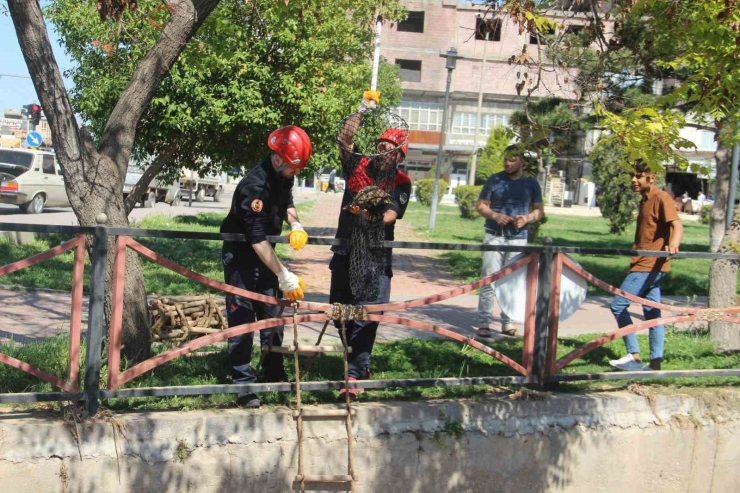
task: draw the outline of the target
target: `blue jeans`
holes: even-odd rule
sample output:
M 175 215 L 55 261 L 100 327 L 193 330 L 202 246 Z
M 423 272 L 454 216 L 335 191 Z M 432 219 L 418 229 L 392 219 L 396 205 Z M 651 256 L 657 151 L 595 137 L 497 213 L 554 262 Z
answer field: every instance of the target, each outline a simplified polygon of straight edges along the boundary
M 628 293 L 656 302 L 661 303 L 660 283 L 665 276 L 665 272 L 630 272 L 621 285 L 620 289 Z M 663 356 L 665 333 L 665 327 L 661 324 L 649 329 L 650 355 L 650 360 L 662 360 Z M 613 300 L 610 307 L 620 328 L 633 324 L 628 308 L 632 302 L 621 296 L 616 296 Z M 628 354 L 639 354 L 640 350 L 636 335 L 633 333 L 623 337 Z M 646 320 L 653 320 L 661 317 L 661 309 L 643 306 L 643 312 Z

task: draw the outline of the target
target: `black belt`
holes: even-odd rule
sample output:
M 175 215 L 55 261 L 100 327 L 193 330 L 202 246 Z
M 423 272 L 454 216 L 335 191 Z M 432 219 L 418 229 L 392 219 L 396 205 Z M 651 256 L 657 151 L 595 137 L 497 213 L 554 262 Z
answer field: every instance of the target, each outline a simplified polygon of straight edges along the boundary
M 502 237 L 506 239 L 527 239 L 526 237 L 522 238 L 520 238 L 512 236 L 507 236 L 503 231 L 497 232 L 489 229 L 485 229 L 485 232 L 493 236 Z

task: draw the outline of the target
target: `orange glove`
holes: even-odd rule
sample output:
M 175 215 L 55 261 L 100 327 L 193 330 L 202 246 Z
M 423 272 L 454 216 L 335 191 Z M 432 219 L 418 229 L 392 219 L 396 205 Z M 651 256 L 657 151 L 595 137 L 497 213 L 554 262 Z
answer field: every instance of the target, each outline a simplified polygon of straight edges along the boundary
M 357 111 L 361 113 L 369 109 L 373 109 L 379 104 L 380 96 L 380 91 L 364 91 L 363 98 L 359 107 Z
M 304 294 L 303 290 L 306 289 L 306 284 L 297 276 L 286 269 L 285 269 L 277 275 L 279 282 L 279 286 L 285 297 L 293 301 L 304 298 Z
M 303 248 L 306 244 L 308 239 L 308 234 L 299 222 L 295 222 L 291 224 L 292 231 L 288 234 L 289 238 L 289 242 L 291 246 L 294 250 L 299 250 Z
M 370 105 L 371 102 L 373 102 L 377 105 L 379 105 L 381 92 L 376 90 L 374 91 L 370 90 L 368 91 L 364 91 L 363 96 L 364 101 Z M 372 107 L 374 106 L 369 106 Z

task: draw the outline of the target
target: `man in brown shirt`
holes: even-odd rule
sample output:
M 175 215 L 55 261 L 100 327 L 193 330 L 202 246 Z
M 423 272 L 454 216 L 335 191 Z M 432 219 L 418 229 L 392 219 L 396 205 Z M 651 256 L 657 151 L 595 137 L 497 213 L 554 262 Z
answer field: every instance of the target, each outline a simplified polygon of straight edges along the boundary
M 637 250 L 647 250 L 666 251 L 673 255 L 678 252 L 683 234 L 683 227 L 678 217 L 673 201 L 668 193 L 659 190 L 655 185 L 655 174 L 638 161 L 631 180 L 632 190 L 642 195 L 639 210 L 633 248 Z M 628 293 L 657 302 L 661 302 L 660 283 L 670 269 L 670 257 L 635 256 L 631 260 L 629 272 L 620 289 Z M 663 357 L 664 337 L 665 330 L 662 324 L 649 329 L 650 353 L 650 365 L 643 365 L 636 334 L 632 333 L 624 337 L 627 353 L 625 357 L 609 362 L 613 366 L 624 371 L 660 370 Z M 631 325 L 632 321 L 628 311 L 631 302 L 624 297 L 616 296 L 611 304 L 611 310 L 615 317 L 620 328 Z M 646 321 L 662 317 L 659 309 L 643 306 L 643 311 Z

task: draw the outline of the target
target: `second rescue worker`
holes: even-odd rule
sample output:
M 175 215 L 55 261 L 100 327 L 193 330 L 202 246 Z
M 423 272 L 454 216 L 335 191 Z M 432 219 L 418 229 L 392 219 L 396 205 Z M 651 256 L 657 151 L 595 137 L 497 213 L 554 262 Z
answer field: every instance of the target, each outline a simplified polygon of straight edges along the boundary
M 287 126 L 274 131 L 268 137 L 269 154 L 241 180 L 235 191 L 230 211 L 221 226 L 220 232 L 244 234 L 248 243 L 224 241 L 222 253 L 225 281 L 229 285 L 272 297 L 280 297 L 281 293 L 291 300 L 301 299 L 306 286 L 301 279 L 287 269 L 278 258 L 271 243 L 267 242 L 267 236 L 281 234 L 283 220 L 291 226 L 290 245 L 297 250 L 304 248 L 309 236 L 300 224 L 293 202 L 292 189 L 295 177 L 306 165 L 312 153 L 312 145 L 305 131 L 295 126 Z M 227 294 L 226 300 L 229 328 L 278 316 L 280 310 L 279 306 Z M 229 338 L 228 348 L 233 383 L 254 383 L 257 377 L 250 365 L 253 345 L 253 332 Z M 265 382 L 284 381 L 283 354 L 269 353 L 263 360 Z M 258 408 L 261 402 L 253 392 L 237 395 L 237 402 L 241 407 Z M 283 326 L 275 328 L 272 346 L 282 346 Z M 272 329 L 260 330 L 260 346 L 267 346 Z

